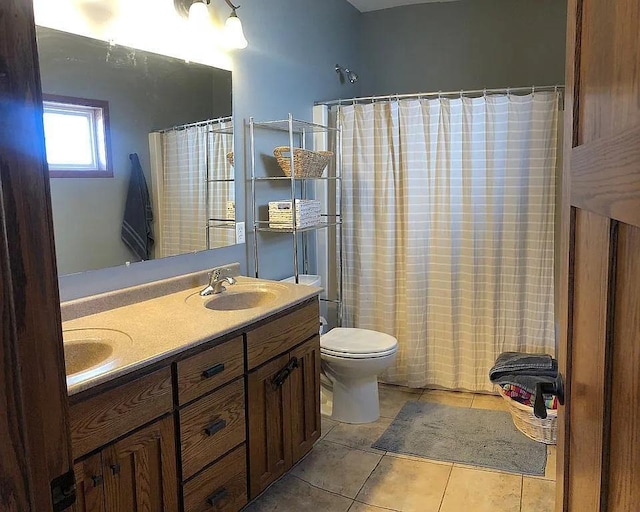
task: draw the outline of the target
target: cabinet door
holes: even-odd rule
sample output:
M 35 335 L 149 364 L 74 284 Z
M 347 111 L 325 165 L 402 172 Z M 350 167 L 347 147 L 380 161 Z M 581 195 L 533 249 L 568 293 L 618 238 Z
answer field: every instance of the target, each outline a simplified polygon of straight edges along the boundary
M 290 353 L 291 360 L 296 359 L 298 366 L 291 374 L 288 380 L 291 396 L 291 431 L 292 455 L 294 464 L 310 450 L 315 442 L 320 436 L 321 417 L 320 412 L 320 351 L 319 336 L 315 336 Z
M 285 354 L 250 373 L 248 377 L 248 403 L 252 405 L 248 408 L 249 428 L 250 493 L 250 499 L 254 498 L 272 482 L 285 473 L 292 465 L 290 433 L 290 404 L 289 387 L 287 382 L 279 386 L 274 383 L 274 379 L 278 374 L 289 363 L 289 355 Z
M 103 449 L 103 461 L 105 481 L 106 507 L 107 512 L 175 512 L 178 508 L 176 462 L 173 417 L 166 417 L 139 431 L 128 436 L 111 446 Z
M 74 465 L 74 469 L 76 481 L 76 501 L 72 508 L 73 512 L 105 512 L 105 501 L 102 462 L 101 452 L 87 459 Z

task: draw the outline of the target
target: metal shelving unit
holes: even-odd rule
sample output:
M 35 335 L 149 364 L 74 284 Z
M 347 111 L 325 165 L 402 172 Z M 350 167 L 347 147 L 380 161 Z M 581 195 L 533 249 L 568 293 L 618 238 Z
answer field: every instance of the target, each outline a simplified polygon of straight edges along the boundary
M 222 229 L 235 232 L 235 213 L 233 218 L 215 218 L 209 216 L 211 203 L 210 186 L 214 183 L 235 183 L 235 177 L 227 178 L 210 178 L 211 169 L 209 151 L 209 137 L 214 134 L 234 136 L 233 129 L 219 127 L 217 124 L 211 126 L 207 131 L 207 142 L 205 150 L 205 163 L 206 167 L 205 188 L 205 203 L 207 206 L 207 216 L 205 224 L 205 229 L 206 247 L 211 250 L 211 229 Z M 232 116 L 217 119 L 215 123 L 220 123 L 232 121 Z M 231 147 L 234 147 L 232 142 Z
M 284 234 L 291 236 L 293 253 L 293 273 L 295 282 L 299 284 L 299 242 L 301 241 L 303 257 L 303 274 L 309 273 L 308 252 L 308 235 L 322 229 L 335 228 L 338 258 L 336 299 L 322 298 L 320 300 L 337 305 L 338 326 L 342 321 L 342 217 L 342 134 L 341 129 L 295 119 L 289 114 L 287 119 L 257 122 L 252 116 L 249 121 L 251 161 L 251 188 L 253 223 L 255 277 L 259 277 L 259 233 Z M 326 133 L 335 137 L 335 176 L 312 178 L 295 178 L 294 148 L 306 148 L 307 136 L 315 133 Z M 291 176 L 257 176 L 256 159 L 256 130 L 266 130 L 287 133 L 290 150 Z M 282 200 L 292 200 L 292 226 L 280 228 L 270 226 L 269 220 L 260 220 L 256 194 L 257 186 L 266 182 L 284 182 L 290 182 L 290 197 Z M 295 199 L 307 199 L 309 185 L 316 181 L 335 182 L 335 213 L 322 213 L 322 221 L 314 226 L 297 227 Z

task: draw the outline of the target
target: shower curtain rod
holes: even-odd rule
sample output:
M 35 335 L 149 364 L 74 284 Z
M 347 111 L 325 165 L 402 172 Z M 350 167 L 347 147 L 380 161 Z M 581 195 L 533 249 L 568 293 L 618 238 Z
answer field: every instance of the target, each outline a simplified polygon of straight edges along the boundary
M 227 117 L 222 117 L 191 123 L 180 125 L 175 126 L 170 128 L 160 130 L 156 130 L 155 133 L 166 133 L 172 131 L 176 131 L 198 126 L 205 126 L 211 124 L 217 124 L 233 120 L 232 119 L 232 116 L 225 116 Z
M 325 105 L 329 106 L 347 104 L 352 104 L 364 102 L 373 102 L 381 100 L 385 100 L 434 97 L 450 96 L 467 97 L 477 97 L 485 95 L 506 94 L 532 93 L 537 91 L 542 92 L 555 91 L 564 93 L 565 85 L 553 85 L 551 86 L 538 86 L 488 89 L 447 91 L 407 94 L 399 94 L 379 96 L 358 97 L 326 101 L 317 101 L 313 105 Z

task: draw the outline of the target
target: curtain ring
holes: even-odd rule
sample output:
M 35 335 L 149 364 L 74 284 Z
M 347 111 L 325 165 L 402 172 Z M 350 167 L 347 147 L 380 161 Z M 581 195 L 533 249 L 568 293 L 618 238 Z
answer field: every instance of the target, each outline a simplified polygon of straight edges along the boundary
M 532 86 L 531 89 L 531 94 L 534 95 L 535 93 L 535 86 Z
M 438 99 L 441 100 L 442 98 L 442 92 L 440 89 L 438 92 Z
M 485 87 L 483 90 L 483 96 L 486 100 L 487 94 L 487 90 Z
M 460 90 L 460 97 L 461 101 L 463 99 L 463 95 L 464 91 L 462 90 Z

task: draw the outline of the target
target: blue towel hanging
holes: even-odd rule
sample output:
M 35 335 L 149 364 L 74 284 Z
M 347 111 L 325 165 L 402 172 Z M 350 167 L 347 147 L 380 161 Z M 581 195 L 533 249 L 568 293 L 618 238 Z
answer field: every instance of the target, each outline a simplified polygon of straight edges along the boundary
M 140 260 L 148 260 L 151 256 L 151 251 L 154 241 L 151 228 L 151 223 L 153 219 L 152 207 L 147 186 L 138 155 L 134 153 L 129 155 L 131 163 L 131 172 L 121 232 L 121 239 Z

